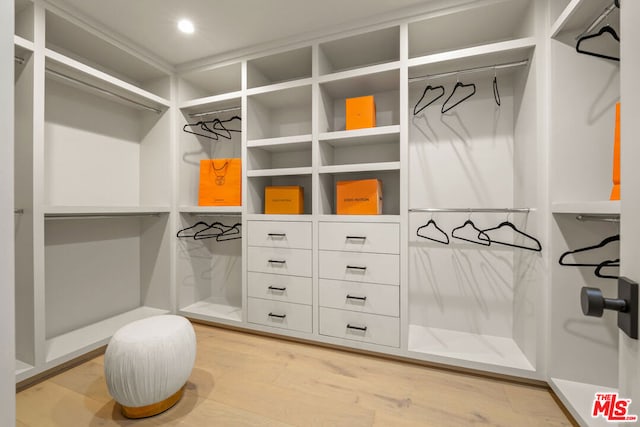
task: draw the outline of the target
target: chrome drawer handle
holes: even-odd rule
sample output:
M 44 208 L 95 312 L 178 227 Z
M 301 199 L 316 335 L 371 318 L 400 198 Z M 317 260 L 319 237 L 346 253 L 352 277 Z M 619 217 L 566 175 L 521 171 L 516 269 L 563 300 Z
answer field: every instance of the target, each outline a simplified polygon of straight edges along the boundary
M 352 269 L 357 270 L 364 271 L 368 268 L 365 266 L 359 266 L 347 265 L 346 268 L 348 269 Z
M 271 312 L 267 315 L 270 317 L 279 318 L 277 319 L 282 319 L 286 318 L 286 314 L 276 314 Z
M 346 236 L 346 239 L 349 240 L 365 240 L 368 238 L 365 236 Z
M 351 329 L 366 332 L 367 330 L 367 326 L 359 326 L 355 325 L 347 324 L 346 328 Z
M 366 301 L 367 297 L 365 296 L 353 296 L 348 294 L 346 297 L 348 299 L 350 299 L 362 301 Z
M 286 233 L 268 233 L 268 237 L 271 238 L 284 238 L 286 237 Z
M 268 263 L 279 264 L 285 264 L 286 262 L 286 260 L 274 260 L 270 259 L 269 258 Z
M 286 291 L 286 287 L 281 287 L 271 286 L 271 284 L 268 288 L 269 290 L 274 291 L 282 292 Z

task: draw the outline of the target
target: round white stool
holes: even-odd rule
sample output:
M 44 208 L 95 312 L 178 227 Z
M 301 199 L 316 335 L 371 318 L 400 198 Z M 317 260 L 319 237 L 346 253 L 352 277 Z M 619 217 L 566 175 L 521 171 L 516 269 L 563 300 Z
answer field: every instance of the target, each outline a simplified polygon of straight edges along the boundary
M 113 336 L 107 347 L 104 364 L 106 381 L 110 395 L 121 405 L 123 415 L 129 418 L 141 418 L 156 415 L 172 407 L 181 397 L 186 383 L 192 371 L 195 362 L 196 350 L 195 334 L 191 323 L 184 317 L 173 315 L 162 315 L 132 322 L 118 330 Z

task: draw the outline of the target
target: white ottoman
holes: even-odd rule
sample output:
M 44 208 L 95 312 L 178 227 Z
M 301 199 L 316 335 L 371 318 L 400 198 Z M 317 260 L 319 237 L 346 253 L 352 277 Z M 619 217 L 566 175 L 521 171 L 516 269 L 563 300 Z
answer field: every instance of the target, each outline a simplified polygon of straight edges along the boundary
M 133 322 L 121 328 L 114 334 L 107 347 L 104 364 L 106 381 L 109 392 L 116 402 L 121 404 L 123 415 L 129 418 L 141 418 L 155 415 L 170 408 L 181 398 L 184 387 L 192 371 L 195 362 L 196 348 L 195 334 L 191 323 L 184 317 L 172 315 L 161 315 Z

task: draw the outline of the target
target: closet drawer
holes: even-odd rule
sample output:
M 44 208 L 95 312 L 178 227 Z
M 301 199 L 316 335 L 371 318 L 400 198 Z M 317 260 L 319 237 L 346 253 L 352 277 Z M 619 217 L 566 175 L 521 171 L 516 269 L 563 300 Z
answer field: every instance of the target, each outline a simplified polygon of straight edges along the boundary
M 399 316 L 399 286 L 349 282 L 321 279 L 319 283 L 319 302 L 320 306 L 353 311 L 391 316 Z
M 399 254 L 399 224 L 391 223 L 361 223 L 321 222 L 319 225 L 319 248 L 322 250 L 330 250 L 364 252 L 380 253 Z
M 248 245 L 252 246 L 288 248 L 312 249 L 312 225 L 308 222 L 293 222 L 271 221 L 248 221 Z
M 399 255 L 363 253 L 330 251 L 320 251 L 319 258 L 319 274 L 320 278 L 339 280 L 397 285 L 399 284 Z
M 277 301 L 273 301 L 248 297 L 248 322 L 251 323 L 292 330 L 311 333 L 312 331 L 312 307 L 309 305 L 304 305 Z
M 248 272 L 248 295 L 251 297 L 297 303 L 302 304 L 312 304 L 312 278 L 304 277 Z
M 264 247 L 248 247 L 248 271 L 278 274 L 311 277 L 312 273 L 312 251 L 303 249 L 266 248 Z
M 319 334 L 324 335 L 393 347 L 399 347 L 400 339 L 400 329 L 399 318 L 327 308 L 321 307 L 319 313 Z

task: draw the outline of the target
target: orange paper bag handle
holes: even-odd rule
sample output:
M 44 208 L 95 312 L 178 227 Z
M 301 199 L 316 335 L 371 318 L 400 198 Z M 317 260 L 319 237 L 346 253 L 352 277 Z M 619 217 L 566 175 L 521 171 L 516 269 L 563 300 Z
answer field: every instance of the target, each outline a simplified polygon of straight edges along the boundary
M 616 116 L 614 138 L 613 163 L 613 173 L 612 178 L 613 182 L 613 186 L 610 197 L 610 200 L 620 200 L 620 185 L 621 181 L 620 158 L 620 101 L 616 105 Z

